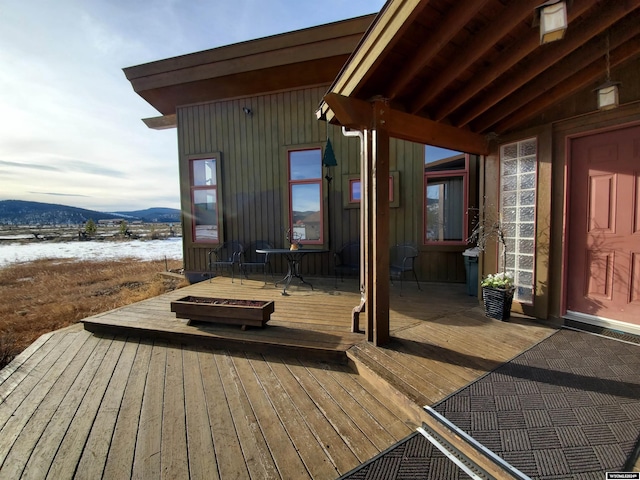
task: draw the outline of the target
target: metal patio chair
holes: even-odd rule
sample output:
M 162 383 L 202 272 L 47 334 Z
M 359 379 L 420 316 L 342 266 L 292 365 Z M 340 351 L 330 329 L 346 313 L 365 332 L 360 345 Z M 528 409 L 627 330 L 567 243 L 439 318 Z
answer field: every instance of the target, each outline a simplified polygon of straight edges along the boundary
M 390 267 L 389 267 L 391 279 L 395 278 L 399 278 L 400 282 L 400 295 L 402 295 L 403 275 L 406 272 L 412 272 L 419 290 L 421 290 L 414 267 L 415 260 L 418 256 L 418 249 L 412 245 L 406 244 L 400 244 L 392 247 L 390 251 Z
M 359 276 L 360 272 L 360 242 L 351 242 L 343 245 L 340 250 L 334 253 L 334 260 L 335 286 L 337 289 L 338 276 L 343 280 L 345 275 Z
M 228 269 L 231 273 L 232 284 L 233 283 L 235 266 L 240 264 L 240 259 L 244 249 L 243 245 L 239 242 L 235 241 L 224 242 L 220 247 L 208 252 L 208 258 L 210 278 L 210 281 L 215 271 Z
M 240 269 L 243 275 L 248 279 L 248 275 L 247 270 L 250 269 L 262 270 L 265 284 L 267 283 L 266 279 L 267 271 L 268 269 L 273 278 L 273 273 L 269 255 L 268 253 L 257 253 L 256 250 L 261 249 L 271 249 L 274 247 L 269 242 L 262 240 L 250 243 L 248 248 L 243 252 L 240 258 Z M 241 278 L 241 284 L 242 282 L 242 276 Z

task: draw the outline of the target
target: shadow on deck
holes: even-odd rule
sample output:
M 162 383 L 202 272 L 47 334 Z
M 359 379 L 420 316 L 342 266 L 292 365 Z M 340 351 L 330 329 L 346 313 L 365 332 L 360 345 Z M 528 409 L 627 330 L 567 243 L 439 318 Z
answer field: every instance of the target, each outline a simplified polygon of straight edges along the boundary
M 136 335 L 145 338 L 156 338 L 178 343 L 199 343 L 213 348 L 308 357 L 349 364 L 375 384 L 386 387 L 411 407 L 432 404 L 506 362 L 551 334 L 554 330 L 531 319 L 515 316 L 508 323 L 487 318 L 477 298 L 466 295 L 464 284 L 423 284 L 422 291 L 410 284 L 406 284 L 401 297 L 397 286 L 391 288 L 390 315 L 391 342 L 383 347 L 376 347 L 367 342 L 364 334 L 350 332 L 352 308 L 360 302 L 356 280 L 340 281 L 336 289 L 332 278 L 310 278 L 314 290 L 305 285 L 291 285 L 288 297 L 272 284 L 253 280 L 232 283 L 229 278 L 219 277 L 209 281 L 201 282 L 168 294 L 92 317 L 83 321 L 85 329 L 94 333 Z M 169 308 L 170 302 L 186 296 L 202 296 L 251 300 L 274 300 L 275 311 L 266 327 L 241 330 L 238 326 L 195 322 L 176 318 Z
M 350 332 L 350 311 L 360 301 L 356 282 L 343 282 L 334 290 L 333 279 L 312 279 L 315 288 L 292 286 L 286 298 L 272 286 L 256 281 L 232 282 L 227 278 L 219 278 L 85 319 L 83 328 L 78 325 L 43 336 L 0 372 L 0 477 L 5 478 L 280 478 L 336 478 L 406 437 L 426 419 L 422 407 L 439 401 L 550 335 L 555 330 L 524 318 L 502 323 L 485 317 L 475 298 L 465 296 L 463 285 L 423 285 L 421 291 L 407 283 L 400 298 L 392 287 L 391 316 L 392 343 L 380 349 L 366 342 L 363 335 Z M 170 302 L 189 295 L 248 299 L 275 300 L 275 311 L 267 327 L 243 331 L 237 326 L 190 324 L 170 312 Z

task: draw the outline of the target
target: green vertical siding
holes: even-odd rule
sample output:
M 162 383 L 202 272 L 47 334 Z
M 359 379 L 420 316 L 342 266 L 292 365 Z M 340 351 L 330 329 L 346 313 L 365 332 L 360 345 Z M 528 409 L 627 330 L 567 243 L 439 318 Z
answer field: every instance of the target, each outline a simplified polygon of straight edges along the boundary
M 288 220 L 288 185 L 287 152 L 290 148 L 326 146 L 327 124 L 316 120 L 315 111 L 327 87 L 318 87 L 178 108 L 178 142 L 180 161 L 181 198 L 183 211 L 190 212 L 190 200 L 188 163 L 191 158 L 220 152 L 221 177 L 219 181 L 223 240 L 239 240 L 246 244 L 256 240 L 267 240 L 277 247 L 287 247 L 285 236 Z M 345 243 L 358 240 L 360 231 L 359 208 L 345 208 L 344 176 L 360 174 L 360 142 L 358 138 L 343 136 L 340 127 L 329 126 L 329 136 L 339 165 L 331 169 L 332 180 L 329 192 L 327 180 L 323 182 L 325 224 L 325 247 L 335 250 Z M 391 209 L 391 243 L 409 242 L 420 246 L 422 241 L 423 147 L 413 143 L 391 140 L 390 169 L 400 173 L 399 189 L 394 194 L 400 196 L 399 206 Z M 422 248 L 418 275 L 423 280 L 450 281 L 464 281 L 464 269 L 460 252 L 439 252 Z M 207 252 L 216 245 L 192 243 L 190 221 L 184 221 L 185 270 L 203 272 L 207 270 Z M 312 256 L 305 258 L 305 273 L 312 275 L 332 275 L 333 254 Z M 243 106 L 252 110 L 252 116 L 243 113 Z M 330 202 L 331 217 L 329 225 L 327 207 Z M 277 267 L 285 269 L 281 262 Z

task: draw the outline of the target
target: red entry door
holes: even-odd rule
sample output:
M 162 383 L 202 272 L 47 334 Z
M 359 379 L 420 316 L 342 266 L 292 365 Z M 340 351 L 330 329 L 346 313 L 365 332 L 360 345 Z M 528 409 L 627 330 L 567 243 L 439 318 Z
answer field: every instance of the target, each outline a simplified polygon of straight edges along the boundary
M 636 126 L 579 138 L 571 142 L 570 204 L 567 287 L 567 310 L 609 319 L 640 325 L 640 126 Z

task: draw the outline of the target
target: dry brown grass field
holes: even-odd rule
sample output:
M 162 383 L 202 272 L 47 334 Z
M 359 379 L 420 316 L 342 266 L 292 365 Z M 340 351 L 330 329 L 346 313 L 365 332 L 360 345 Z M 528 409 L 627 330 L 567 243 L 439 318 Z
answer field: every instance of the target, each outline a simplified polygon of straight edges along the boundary
M 11 265 L 0 269 L 0 369 L 42 334 L 68 326 L 86 317 L 149 298 L 186 285 L 186 281 L 159 275 L 166 269 L 178 269 L 182 267 L 182 260 L 169 260 L 165 266 L 165 260 L 145 261 L 130 259 L 99 261 L 44 259 L 31 262 Z

